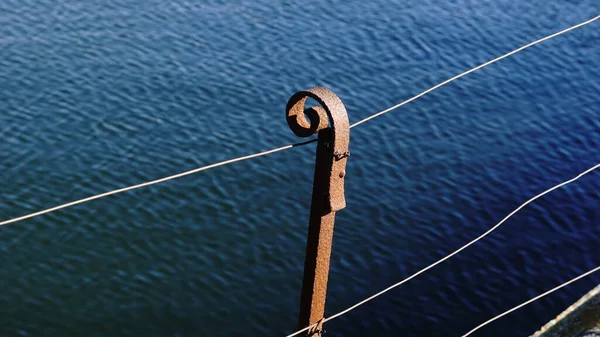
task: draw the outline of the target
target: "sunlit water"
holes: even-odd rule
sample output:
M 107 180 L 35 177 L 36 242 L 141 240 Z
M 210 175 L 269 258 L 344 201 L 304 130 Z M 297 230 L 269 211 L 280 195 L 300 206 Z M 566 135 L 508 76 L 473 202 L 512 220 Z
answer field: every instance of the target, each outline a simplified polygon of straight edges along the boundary
M 330 88 L 342 98 L 353 122 L 397 103 L 453 75 L 517 47 L 597 15 L 600 7 L 594 0 L 496 1 L 207 1 L 0 0 L 0 221 L 72 200 L 298 141 L 285 124 L 284 105 L 293 92 L 321 84 Z M 152 187 L 114 196 L 0 228 L 0 336 L 284 336 L 296 327 L 315 151 L 313 145 L 231 165 Z M 395 111 L 352 130 L 346 185 L 348 206 L 337 217 L 326 313 L 335 313 L 419 270 L 487 230 L 526 199 L 600 162 L 600 23 L 595 23 L 534 47 L 464 78 Z M 325 326 L 328 336 L 458 336 L 485 320 L 600 264 L 600 173 L 594 173 L 527 206 L 491 236 L 433 270 Z M 527 336 L 600 281 L 596 274 L 508 316 L 482 330 L 475 336 Z

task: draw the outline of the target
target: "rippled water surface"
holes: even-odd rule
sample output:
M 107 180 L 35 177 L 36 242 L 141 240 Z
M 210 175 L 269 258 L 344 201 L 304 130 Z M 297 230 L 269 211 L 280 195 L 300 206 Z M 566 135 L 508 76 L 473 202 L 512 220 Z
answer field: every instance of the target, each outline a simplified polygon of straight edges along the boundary
M 0 221 L 86 196 L 298 141 L 285 124 L 284 107 L 292 92 L 318 85 L 328 86 L 344 100 L 352 122 L 397 103 L 453 75 L 531 41 L 598 15 L 600 7 L 595 0 L 397 1 L 185 1 L 0 0 Z M 203 172 L 193 176 L 107 198 L 0 228 L 0 336 L 283 336 L 295 330 L 315 152 L 312 145 Z M 457 81 L 395 111 L 352 130 L 347 180 L 347 208 L 337 214 L 327 311 L 331 315 L 413 273 L 487 230 L 526 199 L 600 162 L 600 23 L 595 23 L 532 48 Z M 327 336 L 459 336 L 490 317 L 600 264 L 600 173 L 594 173 L 526 207 L 486 239 L 420 277 L 326 325 Z M 475 336 L 527 336 L 600 281 L 597 274 L 497 321 Z

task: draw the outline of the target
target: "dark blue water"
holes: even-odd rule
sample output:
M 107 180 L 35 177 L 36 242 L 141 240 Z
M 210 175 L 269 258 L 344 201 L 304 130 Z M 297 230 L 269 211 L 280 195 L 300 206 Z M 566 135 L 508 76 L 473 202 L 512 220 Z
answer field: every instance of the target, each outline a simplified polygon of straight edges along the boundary
M 316 85 L 328 86 L 343 99 L 353 122 L 397 103 L 449 77 L 528 42 L 593 17 L 600 9 L 597 0 L 393 1 L 173 1 L 7 0 L 0 1 L 0 221 L 97 193 L 165 176 L 222 160 L 300 141 L 285 125 L 284 106 L 292 93 Z M 152 187 L 114 196 L 0 228 L 0 336 L 282 336 L 295 330 L 314 161 L 313 145 L 223 167 Z M 347 208 L 337 214 L 327 312 L 335 313 L 408 276 L 481 234 L 528 198 L 600 162 L 600 23 L 594 23 L 518 54 L 449 85 L 402 108 L 352 130 L 347 180 Z M 326 325 L 327 336 L 459 336 L 485 320 L 600 264 L 600 173 L 594 173 L 526 207 L 486 239 L 424 275 Z M 508 316 L 478 332 L 476 336 L 528 336 L 600 281 L 596 274 Z

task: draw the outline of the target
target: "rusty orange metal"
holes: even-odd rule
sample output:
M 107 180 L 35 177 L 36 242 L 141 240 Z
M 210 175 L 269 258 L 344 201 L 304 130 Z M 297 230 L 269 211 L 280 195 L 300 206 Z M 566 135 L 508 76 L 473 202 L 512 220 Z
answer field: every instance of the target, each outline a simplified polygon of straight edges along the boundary
M 350 127 L 346 110 L 341 100 L 329 89 L 322 87 L 313 88 L 295 93 L 288 102 L 286 110 L 287 116 L 287 122 L 290 128 L 297 136 L 308 137 L 318 132 L 315 169 L 304 272 L 300 305 L 299 322 L 299 329 L 321 322 L 324 316 L 327 286 L 334 227 L 335 213 L 346 207 L 344 187 L 345 171 L 349 150 Z M 322 335 L 322 323 L 307 331 L 304 336 Z M 312 98 L 321 105 L 304 109 L 307 98 Z

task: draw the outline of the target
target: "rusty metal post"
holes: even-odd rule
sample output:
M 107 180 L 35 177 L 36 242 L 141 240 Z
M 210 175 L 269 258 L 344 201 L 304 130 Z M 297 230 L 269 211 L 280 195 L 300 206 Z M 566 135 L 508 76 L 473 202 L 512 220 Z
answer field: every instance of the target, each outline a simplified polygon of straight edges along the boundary
M 307 90 L 298 92 L 291 97 L 286 108 L 288 125 L 297 136 L 306 137 L 318 133 L 318 140 L 313 188 L 302 290 L 300 303 L 299 324 L 299 329 L 318 323 L 324 318 L 324 312 L 332 242 L 333 237 L 335 213 L 345 207 L 344 182 L 346 161 L 349 154 L 349 134 L 350 130 L 348 117 L 344 106 L 340 99 L 329 89 L 322 87 L 314 87 Z M 322 106 L 315 106 L 304 110 L 304 104 L 309 97 L 317 101 Z M 305 336 L 322 335 L 321 324 L 308 331 Z

